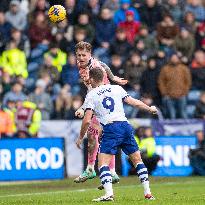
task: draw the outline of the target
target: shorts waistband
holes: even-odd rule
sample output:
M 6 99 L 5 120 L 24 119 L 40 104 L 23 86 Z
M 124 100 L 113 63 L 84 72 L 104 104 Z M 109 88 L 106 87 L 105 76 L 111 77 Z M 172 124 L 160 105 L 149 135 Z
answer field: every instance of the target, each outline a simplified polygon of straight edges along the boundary
M 110 125 L 110 124 L 117 123 L 128 122 L 126 121 L 108 121 L 108 123 L 104 125 L 105 124 L 99 123 L 103 126 Z

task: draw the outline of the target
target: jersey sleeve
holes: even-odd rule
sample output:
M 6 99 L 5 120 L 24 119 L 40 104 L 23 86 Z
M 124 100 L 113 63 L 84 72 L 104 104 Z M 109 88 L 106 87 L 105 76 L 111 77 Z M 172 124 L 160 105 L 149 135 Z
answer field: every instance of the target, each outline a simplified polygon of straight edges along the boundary
M 83 104 L 83 108 L 85 111 L 88 110 L 93 110 L 93 112 L 95 107 L 92 95 L 89 93 L 88 93 Z
M 129 97 L 129 94 L 120 86 L 118 86 L 118 89 L 121 97 L 123 101 L 128 97 Z

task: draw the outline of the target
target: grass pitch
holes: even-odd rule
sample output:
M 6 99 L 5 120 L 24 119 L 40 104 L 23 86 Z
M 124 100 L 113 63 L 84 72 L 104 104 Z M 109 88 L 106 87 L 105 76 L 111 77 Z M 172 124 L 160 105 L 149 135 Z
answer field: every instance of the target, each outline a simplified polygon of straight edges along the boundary
M 99 192 L 96 188 L 99 183 L 99 179 L 90 180 L 82 184 L 75 184 L 72 179 L 62 180 L 63 181 L 41 182 L 20 183 L 14 184 L 0 184 L 0 205 L 85 205 L 96 204 L 96 202 L 91 202 L 91 200 L 104 194 L 103 190 Z M 155 201 L 145 201 L 143 197 L 143 190 L 136 177 L 129 177 L 127 178 L 121 178 L 120 184 L 114 185 L 115 198 L 115 202 L 105 202 L 102 204 L 131 205 L 151 204 L 160 205 L 205 205 L 205 177 L 174 178 L 151 178 L 151 186 L 152 192 L 156 199 Z

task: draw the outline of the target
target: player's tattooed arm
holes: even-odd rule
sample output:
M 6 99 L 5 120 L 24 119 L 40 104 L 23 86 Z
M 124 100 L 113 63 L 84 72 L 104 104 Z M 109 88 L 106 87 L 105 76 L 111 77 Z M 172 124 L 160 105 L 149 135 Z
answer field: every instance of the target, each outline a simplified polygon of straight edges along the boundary
M 114 75 L 111 70 L 109 66 L 108 66 L 104 63 L 100 61 L 101 66 L 104 68 L 108 76 L 108 78 L 114 82 L 118 83 L 119 85 L 123 85 L 127 84 L 128 81 L 123 78 L 121 78 L 117 76 Z
M 87 110 L 83 119 L 81 127 L 80 134 L 76 142 L 77 147 L 80 149 L 82 148 L 80 147 L 82 143 L 84 137 L 87 131 L 91 121 L 93 115 L 93 111 L 91 110 Z
M 114 77 L 115 77 L 111 70 L 109 66 L 108 66 L 104 63 L 100 61 L 99 61 L 101 65 L 105 70 L 109 78 L 109 79 L 113 81 Z

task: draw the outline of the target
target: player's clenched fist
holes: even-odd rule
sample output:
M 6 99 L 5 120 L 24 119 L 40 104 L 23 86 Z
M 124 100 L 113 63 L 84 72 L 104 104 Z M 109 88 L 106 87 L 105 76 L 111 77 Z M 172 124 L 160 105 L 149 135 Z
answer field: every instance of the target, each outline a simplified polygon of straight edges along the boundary
M 78 138 L 76 142 L 76 144 L 77 148 L 81 149 L 81 145 L 83 140 L 84 139 Z
M 156 107 L 155 106 L 151 106 L 150 108 L 150 112 L 153 114 L 157 114 L 158 111 Z
M 75 116 L 81 118 L 85 117 L 84 116 L 84 110 L 81 108 L 80 108 L 75 112 Z

